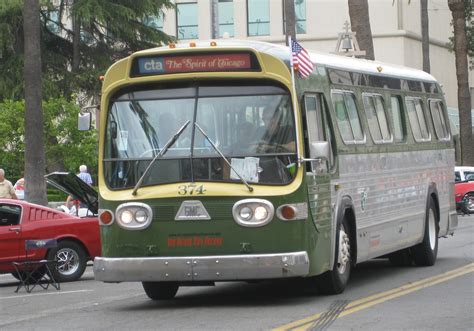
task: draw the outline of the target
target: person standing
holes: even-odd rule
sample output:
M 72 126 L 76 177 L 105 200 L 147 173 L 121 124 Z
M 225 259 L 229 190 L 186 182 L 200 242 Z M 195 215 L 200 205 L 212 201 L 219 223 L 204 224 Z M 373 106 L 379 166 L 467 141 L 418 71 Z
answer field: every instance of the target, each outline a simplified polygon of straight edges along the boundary
M 15 189 L 14 189 L 12 184 L 9 180 L 5 179 L 5 171 L 2 169 L 0 169 L 0 198 L 13 199 L 17 199 L 17 197 L 15 193 Z
M 82 165 L 79 167 L 79 171 L 80 171 L 78 175 L 79 178 L 89 185 L 92 185 L 93 182 L 92 181 L 91 175 L 87 172 L 87 167 L 86 165 Z

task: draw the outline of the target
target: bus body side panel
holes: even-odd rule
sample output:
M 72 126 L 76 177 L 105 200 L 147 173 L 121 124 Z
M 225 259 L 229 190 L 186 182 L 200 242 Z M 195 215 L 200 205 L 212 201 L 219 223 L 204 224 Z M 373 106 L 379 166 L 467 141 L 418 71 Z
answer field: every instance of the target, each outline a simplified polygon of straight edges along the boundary
M 308 193 L 308 202 L 310 213 L 308 221 L 312 223 L 313 228 L 315 227 L 316 231 L 309 231 L 310 242 L 315 242 L 314 250 L 309 252 L 310 262 L 310 275 L 317 275 L 331 269 L 331 256 L 334 244 L 332 240 L 333 234 L 331 195 L 331 186 L 330 188 L 331 179 L 329 175 L 316 175 L 310 172 L 306 172 L 306 178 Z
M 358 262 L 386 254 L 417 243 L 422 240 L 425 221 L 425 213 L 428 189 L 431 183 L 435 184 L 437 189 L 440 211 L 440 229 L 446 229 L 450 205 L 450 192 L 449 185 L 452 175 L 451 159 L 453 158 L 452 150 L 444 150 L 440 149 L 389 153 L 346 154 L 340 156 L 339 163 L 340 178 L 334 182 L 340 185 L 343 194 L 351 197 L 354 203 L 357 223 L 358 255 Z

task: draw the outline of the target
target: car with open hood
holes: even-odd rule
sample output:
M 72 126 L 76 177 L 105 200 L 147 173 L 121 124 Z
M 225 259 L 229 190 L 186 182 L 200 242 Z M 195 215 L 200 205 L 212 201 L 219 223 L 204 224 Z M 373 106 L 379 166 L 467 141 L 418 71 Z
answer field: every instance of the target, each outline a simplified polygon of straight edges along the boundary
M 88 261 L 92 261 L 97 256 L 101 254 L 100 234 L 97 216 L 98 208 L 98 193 L 72 173 L 60 173 L 56 172 L 46 176 L 47 183 L 74 196 L 87 206 L 90 216 L 82 217 L 69 214 L 62 211 L 20 200 L 0 199 L 0 273 L 11 273 L 18 278 L 11 263 L 30 260 L 49 259 L 54 259 L 58 261 L 54 274 L 55 278 L 61 282 L 78 280 L 84 272 Z M 57 247 L 27 251 L 25 244 L 27 240 L 45 240 L 48 239 L 56 239 Z

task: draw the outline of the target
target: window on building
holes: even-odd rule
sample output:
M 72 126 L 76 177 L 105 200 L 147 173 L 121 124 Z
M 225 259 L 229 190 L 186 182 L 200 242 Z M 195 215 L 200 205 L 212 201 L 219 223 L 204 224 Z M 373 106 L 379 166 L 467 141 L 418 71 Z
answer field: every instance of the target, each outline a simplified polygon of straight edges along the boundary
M 388 126 L 386 114 L 383 99 L 381 95 L 373 94 L 363 94 L 363 101 L 366 117 L 368 121 L 370 131 L 373 139 L 375 143 L 386 143 L 392 141 L 391 134 Z
M 396 142 L 400 142 L 404 141 L 405 135 L 403 122 L 403 115 L 400 96 L 391 96 L 391 114 L 393 129 L 394 141 Z
M 296 34 L 302 34 L 306 33 L 306 0 L 296 0 L 294 1 L 295 7 L 295 28 Z M 282 1 L 283 5 L 283 33 L 286 34 L 286 15 L 284 3 L 285 0 Z
M 234 17 L 233 4 L 233 0 L 218 0 L 219 32 L 219 37 L 223 37 L 224 33 L 228 33 L 229 37 L 234 37 Z
M 436 135 L 439 140 L 445 140 L 449 139 L 449 133 L 443 111 L 443 106 L 441 100 L 430 100 L 429 105 L 430 111 L 434 126 Z
M 364 141 L 364 135 L 361 126 L 354 95 L 350 92 L 334 91 L 332 93 L 332 99 L 338 126 L 343 141 L 347 144 L 360 143 Z
M 198 7 L 196 2 L 192 2 L 188 3 L 176 3 L 177 11 L 177 37 L 179 40 L 188 39 L 198 39 Z
M 420 98 L 406 97 L 406 104 L 409 122 L 413 132 L 414 137 L 416 141 L 428 141 L 431 139 L 429 131 L 427 125 L 421 100 Z
M 248 36 L 253 36 L 270 35 L 270 13 L 269 0 L 247 0 L 248 29 Z
M 47 21 L 46 25 L 49 31 L 55 34 L 59 34 L 60 32 L 60 23 L 59 10 L 48 11 Z
M 163 17 L 161 16 L 157 17 L 153 17 L 149 16 L 151 17 L 146 17 L 146 18 L 143 23 L 150 27 L 157 30 L 163 30 Z

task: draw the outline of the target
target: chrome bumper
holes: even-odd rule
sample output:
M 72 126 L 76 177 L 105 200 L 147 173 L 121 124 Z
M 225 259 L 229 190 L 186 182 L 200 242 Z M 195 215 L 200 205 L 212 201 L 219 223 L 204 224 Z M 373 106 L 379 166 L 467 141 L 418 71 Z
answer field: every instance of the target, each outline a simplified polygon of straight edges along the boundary
M 265 279 L 305 276 L 309 274 L 309 260 L 306 251 L 274 254 L 234 255 L 212 256 L 169 257 L 119 258 L 95 257 L 93 268 L 96 280 L 107 282 L 146 281 L 219 281 Z

